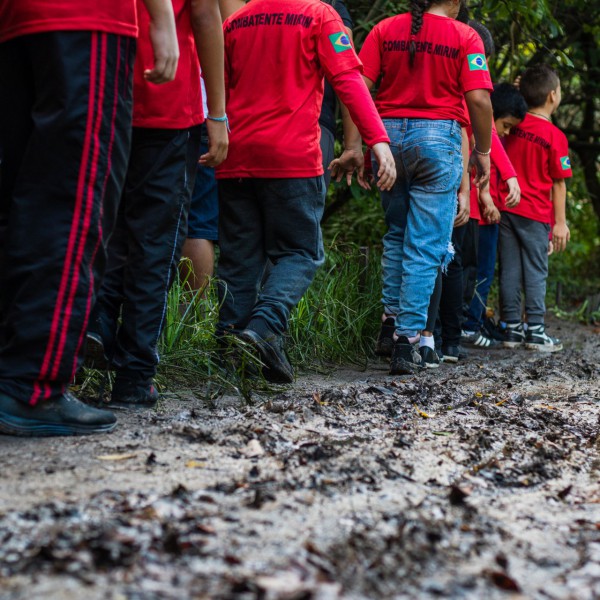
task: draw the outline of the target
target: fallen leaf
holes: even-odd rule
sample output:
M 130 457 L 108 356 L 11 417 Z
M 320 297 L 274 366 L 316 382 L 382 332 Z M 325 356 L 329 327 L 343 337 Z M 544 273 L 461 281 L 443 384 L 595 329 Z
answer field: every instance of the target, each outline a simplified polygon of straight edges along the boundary
M 100 455 L 96 456 L 97 459 L 105 461 L 120 461 L 132 459 L 139 455 L 136 453 L 128 453 L 124 454 L 114 454 Z
M 258 457 L 264 455 L 265 452 L 260 443 L 257 439 L 251 439 L 248 443 L 243 452 L 244 455 L 248 458 L 253 458 Z
M 422 417 L 423 418 L 432 418 L 431 415 L 420 409 L 419 408 L 415 403 L 414 405 L 415 409 L 418 415 Z
M 199 461 L 195 460 L 188 460 L 184 465 L 188 468 L 202 468 L 206 467 L 206 463 L 204 462 Z
M 486 572 L 486 574 L 495 586 L 503 590 L 508 591 L 520 592 L 521 591 L 520 587 L 514 579 L 505 573 L 501 571 L 490 571 L 492 570 Z

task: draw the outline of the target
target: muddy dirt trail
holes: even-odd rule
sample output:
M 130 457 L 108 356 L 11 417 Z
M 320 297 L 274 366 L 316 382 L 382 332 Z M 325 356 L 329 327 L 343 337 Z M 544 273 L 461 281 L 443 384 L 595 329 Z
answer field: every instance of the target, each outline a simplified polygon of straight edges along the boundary
M 224 397 L 211 406 L 192 393 L 167 394 L 156 412 L 120 413 L 120 425 L 113 435 L 35 440 L 0 437 L 0 596 L 3 600 L 60 599 L 154 600 L 191 598 L 288 600 L 464 598 L 472 599 L 519 598 L 591 600 L 600 598 L 600 336 L 594 329 L 563 324 L 557 334 L 568 341 L 564 352 L 550 356 L 523 351 L 471 351 L 468 361 L 411 377 L 389 377 L 384 363 L 372 363 L 367 371 L 342 370 L 328 377 L 302 376 L 293 387 L 249 407 L 236 397 Z

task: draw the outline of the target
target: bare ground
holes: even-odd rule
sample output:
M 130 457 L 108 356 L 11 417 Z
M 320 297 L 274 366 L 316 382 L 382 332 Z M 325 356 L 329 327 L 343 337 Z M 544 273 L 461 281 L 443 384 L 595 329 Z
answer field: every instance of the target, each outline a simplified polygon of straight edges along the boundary
M 292 388 L 249 406 L 236 397 L 225 397 L 211 405 L 192 392 L 166 395 L 158 411 L 120 414 L 120 426 L 111 436 L 25 440 L 0 436 L 0 599 L 124 599 L 139 600 L 201 598 L 256 600 L 366 598 L 528 598 L 587 600 L 600 599 L 600 335 L 596 329 L 564 325 L 557 333 L 568 341 L 564 352 L 550 356 L 523 351 L 472 352 L 467 362 L 412 377 L 389 377 L 383 363 L 373 363 L 366 372 L 339 370 L 329 377 L 302 376 Z

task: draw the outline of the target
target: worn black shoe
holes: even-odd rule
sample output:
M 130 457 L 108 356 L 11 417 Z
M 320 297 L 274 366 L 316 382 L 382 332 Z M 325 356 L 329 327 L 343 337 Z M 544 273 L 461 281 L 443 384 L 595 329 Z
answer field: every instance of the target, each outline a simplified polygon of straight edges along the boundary
M 425 368 L 438 368 L 440 364 L 440 358 L 435 350 L 427 346 L 420 346 L 419 349 L 419 353 L 421 357 L 422 363 Z
M 281 337 L 274 334 L 264 338 L 258 333 L 251 329 L 246 329 L 238 334 L 238 338 L 256 349 L 260 359 L 264 366 L 262 373 L 265 379 L 272 383 L 286 384 L 294 382 L 294 371 L 283 349 Z
M 563 345 L 558 338 L 550 337 L 545 331 L 545 324 L 540 324 L 528 327 L 525 339 L 525 347 L 530 350 L 534 350 L 549 353 L 561 351 L 563 349 Z
M 394 342 L 392 357 L 390 363 L 390 375 L 407 374 L 411 374 L 422 370 L 424 367 L 421 356 L 413 344 L 410 343 L 407 337 L 401 336 Z
M 124 376 L 120 376 L 118 372 L 112 389 L 110 405 L 118 408 L 143 409 L 154 408 L 158 401 L 159 395 L 154 386 L 152 379 L 146 379 Z
M 35 406 L 31 406 L 23 402 L 18 401 L 7 395 L 0 393 L 0 433 L 19 436 L 41 437 L 54 436 L 81 435 L 111 432 L 116 426 L 117 419 L 112 412 L 91 407 L 80 401 L 70 393 L 66 392 L 58 398 L 39 403 Z
M 446 346 L 443 344 L 442 349 L 443 358 L 444 362 L 452 363 L 456 363 L 460 360 L 465 360 L 468 356 L 465 350 L 459 345 L 450 345 Z
M 500 323 L 489 317 L 485 317 L 483 321 L 481 329 L 481 332 L 485 334 L 489 337 L 499 342 L 503 342 L 505 338 L 506 326 L 504 326 Z
M 395 331 L 395 317 L 391 316 L 385 319 L 382 323 L 379 335 L 376 343 L 375 354 L 378 356 L 387 357 L 391 357 L 392 355 L 394 344 L 393 336 Z
M 503 344 L 504 348 L 516 348 L 523 345 L 525 342 L 525 334 L 522 323 L 516 324 L 508 324 L 505 333 Z
M 499 346 L 499 342 L 490 336 L 482 330 L 478 332 L 463 331 L 461 337 L 461 342 L 471 347 L 475 348 L 486 349 L 495 348 Z

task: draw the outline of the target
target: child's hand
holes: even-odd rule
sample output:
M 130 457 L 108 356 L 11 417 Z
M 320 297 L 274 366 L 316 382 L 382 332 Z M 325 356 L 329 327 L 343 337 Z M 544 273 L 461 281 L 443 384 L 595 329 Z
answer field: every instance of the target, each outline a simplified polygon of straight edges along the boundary
M 505 199 L 505 206 L 508 208 L 512 208 L 517 206 L 520 202 L 521 196 L 521 192 L 517 177 L 511 177 L 505 181 L 508 188 L 508 194 Z
M 457 213 L 456 217 L 454 221 L 454 227 L 459 227 L 466 224 L 470 217 L 470 195 L 469 190 L 459 190 L 457 197 L 458 203 Z
M 557 223 L 553 226 L 552 238 L 551 242 L 553 243 L 554 249 L 558 252 L 565 250 L 568 242 L 570 239 L 570 232 L 569 228 L 566 223 L 561 224 Z
M 483 218 L 487 223 L 492 224 L 499 223 L 500 219 L 500 212 L 496 207 L 490 194 L 488 188 L 479 189 L 478 198 Z
M 549 240 L 548 247 L 547 255 L 549 256 L 553 254 L 554 250 L 554 246 L 552 240 Z
M 227 156 L 229 143 L 227 128 L 227 123 L 208 119 L 205 121 L 207 129 L 209 141 L 208 152 L 200 156 L 199 163 L 203 166 L 214 168 L 223 162 Z
M 351 185 L 352 175 L 356 170 L 359 184 L 365 189 L 369 189 L 369 185 L 364 178 L 364 157 L 362 152 L 362 148 L 347 148 L 338 158 L 333 160 L 328 167 L 331 172 L 332 179 L 338 182 L 345 176 L 347 185 Z
M 390 149 L 389 143 L 381 142 L 374 145 L 372 149 L 379 166 L 377 174 L 377 185 L 381 191 L 389 191 L 393 186 L 396 180 L 396 170 L 395 161 Z

